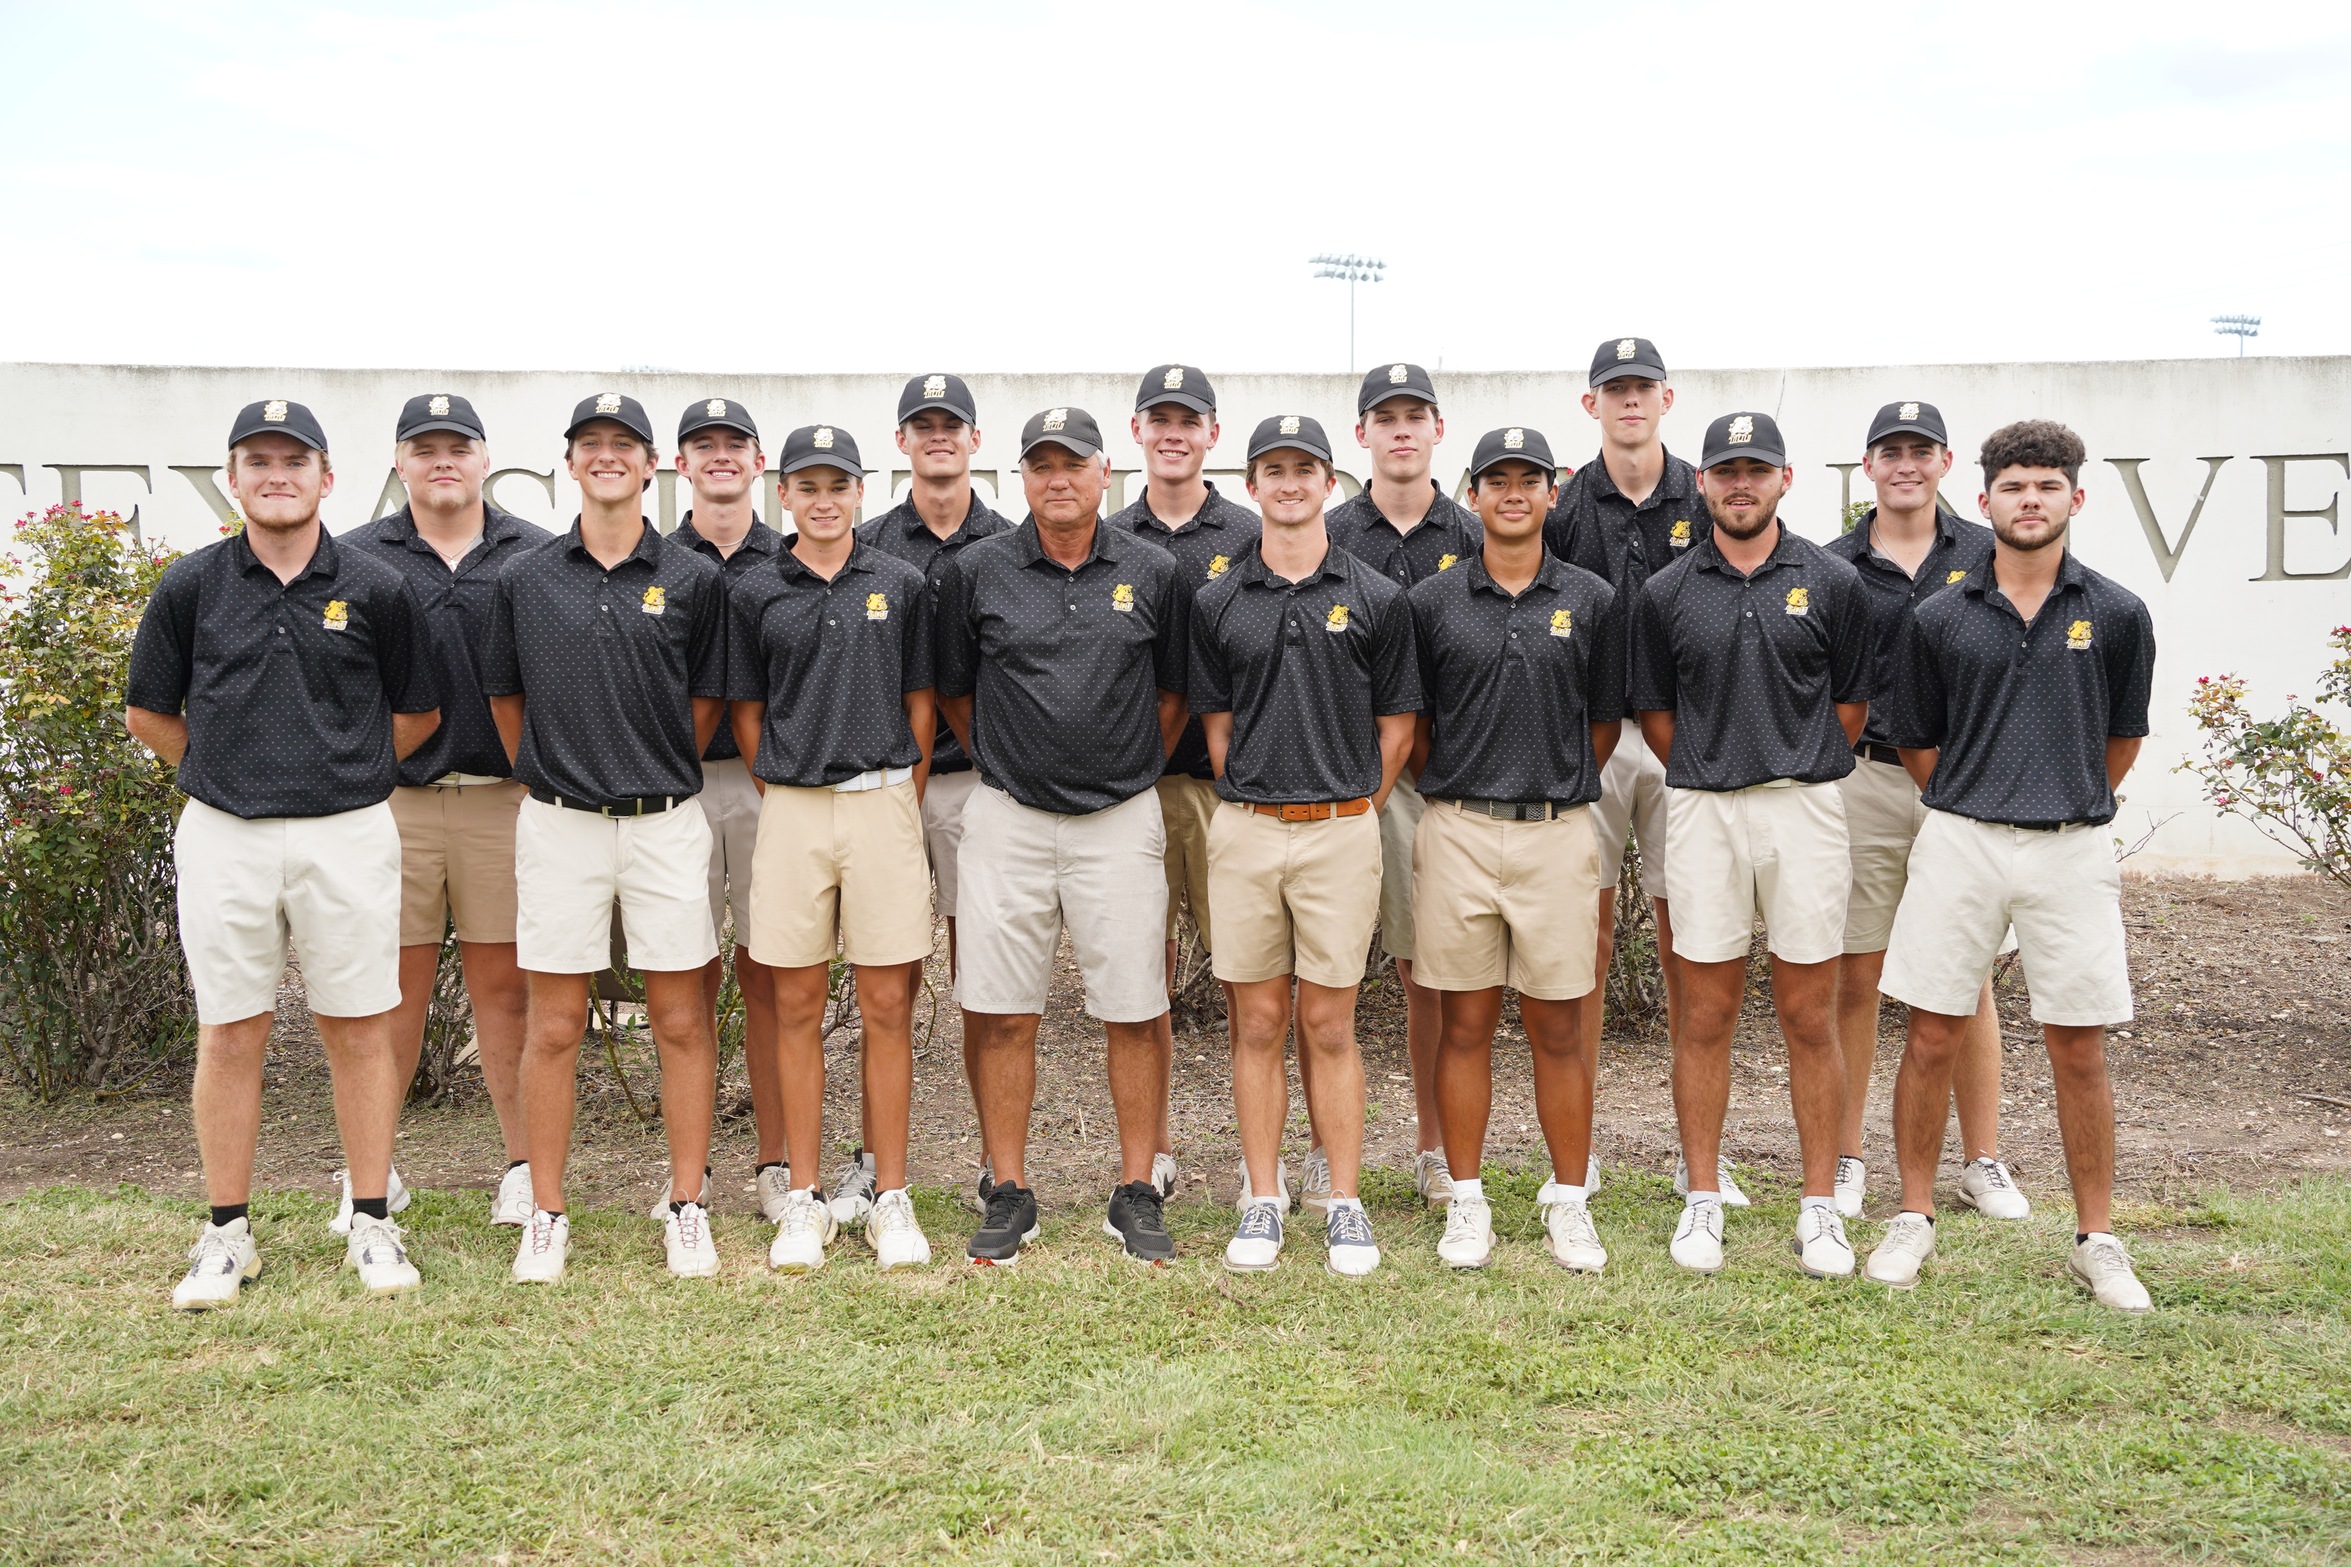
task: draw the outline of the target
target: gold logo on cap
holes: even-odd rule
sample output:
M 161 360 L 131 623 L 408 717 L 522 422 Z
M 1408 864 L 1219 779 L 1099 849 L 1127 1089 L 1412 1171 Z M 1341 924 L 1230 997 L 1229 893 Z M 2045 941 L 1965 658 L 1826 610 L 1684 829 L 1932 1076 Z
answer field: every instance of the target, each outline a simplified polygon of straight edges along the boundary
M 432 417 L 446 417 L 450 411 L 450 397 L 444 393 L 429 398 L 427 409 L 428 415 Z
M 622 400 L 619 394 L 606 393 L 598 396 L 594 410 L 599 414 L 617 414 L 621 411 Z
M 1503 448 L 1507 450 L 1518 450 L 1523 448 L 1525 443 L 1525 434 L 1522 428 L 1513 427 L 1505 431 L 1502 443 Z
M 1171 366 L 1165 373 L 1162 383 L 1163 390 L 1178 390 L 1183 388 L 1185 372 L 1183 366 Z
M 1041 424 L 1041 432 L 1058 432 L 1064 429 L 1068 414 L 1068 408 L 1055 408 L 1046 412 Z
M 1626 361 L 1634 358 L 1637 351 L 1637 339 L 1627 338 L 1618 341 L 1615 350 L 1615 356 L 1618 361 Z
M 1562 608 L 1554 611 L 1550 619 L 1550 634 L 1555 637 L 1566 638 L 1572 635 L 1572 614 L 1570 610 Z
M 819 450 L 830 450 L 834 444 L 834 431 L 832 427 L 820 426 L 815 429 L 812 438 L 812 446 Z
M 2080 619 L 2071 623 L 2068 630 L 2066 646 L 2070 650 L 2088 650 L 2092 644 L 2092 622 L 2087 619 Z
M 1752 416 L 1742 414 L 1733 418 L 1730 422 L 1727 434 L 1727 441 L 1732 444 L 1743 444 L 1751 441 L 1754 434 L 1754 420 Z
M 1278 429 L 1281 435 L 1294 435 L 1300 432 L 1300 417 L 1295 415 L 1282 416 Z
M 1914 401 L 1901 404 L 1898 410 L 1898 418 L 1905 421 L 1913 421 L 1919 418 L 1919 404 Z
M 706 403 L 705 410 L 706 418 L 715 419 L 726 418 L 729 414 L 729 406 L 724 398 L 713 398 Z
M 278 423 L 286 421 L 288 406 L 287 400 L 273 399 L 265 402 L 262 412 L 262 419 L 266 422 Z
M 1342 603 L 1333 605 L 1327 613 L 1325 625 L 1327 631 L 1334 633 L 1344 632 L 1349 626 L 1350 610 L 1348 605 Z
M 934 374 L 924 379 L 921 395 L 927 399 L 936 399 L 944 396 L 946 391 L 946 377 L 941 374 Z
M 1388 373 L 1389 384 L 1403 384 L 1408 380 L 1409 370 L 1406 364 L 1399 363 L 1391 366 Z

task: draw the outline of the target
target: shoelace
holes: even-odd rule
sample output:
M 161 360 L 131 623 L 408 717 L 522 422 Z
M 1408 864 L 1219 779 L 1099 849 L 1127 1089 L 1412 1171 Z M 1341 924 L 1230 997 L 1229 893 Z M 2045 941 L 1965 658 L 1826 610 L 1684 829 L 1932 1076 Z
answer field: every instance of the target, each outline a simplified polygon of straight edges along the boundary
M 1126 1190 L 1128 1211 L 1136 1228 L 1148 1232 L 1164 1232 L 1163 1201 L 1155 1186 L 1147 1181 L 1132 1184 Z
M 1986 1185 L 1996 1189 L 2013 1189 L 2013 1182 L 2005 1165 L 1999 1161 L 1987 1158 L 1977 1161 L 1977 1167 L 1982 1172 Z
M 684 1249 L 699 1249 L 704 1242 L 704 1211 L 698 1204 L 688 1204 L 673 1215 L 677 1219 L 680 1244 Z
M 359 1261 L 363 1264 L 372 1265 L 388 1261 L 395 1263 L 406 1261 L 405 1250 L 400 1231 L 388 1222 L 369 1227 L 359 1253 Z M 382 1250 L 388 1247 L 391 1254 L 389 1259 L 382 1255 Z
M 1849 1171 L 1854 1174 L 1859 1174 L 1866 1168 L 1862 1160 L 1851 1156 L 1840 1156 L 1838 1160 L 1835 1175 L 1836 1184 L 1842 1185 L 1847 1183 Z
M 1302 1190 L 1309 1192 L 1326 1192 L 1330 1189 L 1331 1179 L 1327 1156 L 1319 1149 L 1309 1154 L 1302 1171 Z
M 223 1273 L 235 1271 L 236 1265 L 233 1249 L 225 1235 L 208 1231 L 203 1233 L 189 1254 L 192 1274 L 202 1272 L 209 1261 L 217 1260 Z
M 786 1234 L 796 1235 L 816 1232 L 821 1229 L 818 1217 L 819 1202 L 812 1192 L 794 1192 L 787 1201 L 780 1225 Z
M 1932 1232 L 1926 1217 L 1907 1211 L 1898 1214 L 1889 1227 L 1887 1238 L 1888 1243 L 1914 1246 Z
M 1702 1230 L 1719 1242 L 1722 1236 L 1721 1203 L 1707 1202 L 1685 1205 L 1685 1216 L 1694 1232 Z
M 851 1165 L 836 1182 L 836 1195 L 846 1198 L 871 1197 L 875 1187 L 875 1174 L 865 1166 L 861 1159 Z
M 1449 1206 L 1444 1241 L 1448 1242 L 1473 1238 L 1478 1234 L 1477 1216 L 1478 1204 L 1458 1202 Z M 1334 1210 L 1333 1220 L 1336 1224 L 1338 1212 L 1352 1210 Z M 1366 1219 L 1366 1233 L 1368 1237 L 1368 1223 Z
M 2101 1277 L 2131 1272 L 2131 1263 L 2121 1242 L 2114 1238 L 2100 1238 L 2085 1244 L 2082 1249 L 2091 1271 Z
M 1329 1246 L 1372 1246 L 1374 1241 L 1367 1213 L 1359 1207 L 1353 1206 L 1334 1207 L 1330 1215 L 1326 1233 Z
M 1279 1242 L 1281 1235 L 1280 1215 L 1276 1204 L 1272 1202 L 1254 1202 L 1246 1210 L 1237 1229 L 1236 1239 Z
M 1009 1230 L 1016 1224 L 1021 1204 L 1016 1189 L 1002 1186 L 991 1186 L 986 1199 L 986 1210 L 982 1227 L 986 1230 Z
M 1584 1205 L 1561 1202 L 1552 1205 L 1554 1220 L 1565 1232 L 1565 1239 L 1569 1241 L 1597 1244 L 1597 1231 L 1588 1209 Z
M 527 1241 L 534 1255 L 543 1255 L 552 1251 L 557 1224 L 556 1217 L 541 1210 L 536 1212 L 527 1232 Z

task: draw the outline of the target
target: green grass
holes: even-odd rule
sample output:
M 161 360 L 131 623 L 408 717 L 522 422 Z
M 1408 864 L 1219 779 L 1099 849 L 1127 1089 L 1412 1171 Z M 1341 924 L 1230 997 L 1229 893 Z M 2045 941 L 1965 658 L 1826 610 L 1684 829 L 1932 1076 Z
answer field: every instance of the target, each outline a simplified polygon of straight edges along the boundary
M 1674 1206 L 1662 1180 L 1622 1176 L 1595 1203 L 1614 1260 L 1601 1282 L 1565 1276 L 1542 1253 L 1527 1177 L 1494 1178 L 1504 1241 L 1484 1276 L 1448 1275 L 1432 1258 L 1437 1226 L 1391 1177 L 1370 1194 L 1390 1262 L 1365 1282 L 1325 1274 L 1316 1222 L 1297 1221 L 1279 1273 L 1235 1279 L 1215 1265 L 1230 1213 L 1202 1202 L 1172 1209 L 1186 1260 L 1150 1273 L 1117 1259 L 1090 1209 L 1051 1214 L 1044 1242 L 1019 1269 L 878 1276 L 854 1238 L 812 1279 L 767 1276 L 763 1226 L 741 1211 L 720 1214 L 721 1280 L 670 1282 L 641 1212 L 582 1214 L 568 1283 L 528 1292 L 505 1282 L 512 1232 L 487 1229 L 483 1194 L 423 1195 L 406 1219 L 427 1287 L 406 1303 L 360 1300 L 312 1200 L 274 1197 L 256 1207 L 268 1270 L 233 1311 L 179 1318 L 165 1305 L 193 1219 L 140 1191 L 54 1190 L 0 1206 L 0 1329 L 12 1351 L 0 1403 L 0 1556 L 12 1561 L 670 1561 L 1739 1562 L 2341 1561 L 2351 1525 L 2351 1184 L 2128 1214 L 2158 1312 L 2132 1320 L 2093 1307 L 2064 1278 L 2065 1213 L 2013 1227 L 1949 1216 L 1941 1255 L 1916 1293 L 1802 1279 L 1785 1249 L 1793 1211 L 1783 1200 L 1731 1218 L 1731 1268 L 1713 1281 L 1678 1274 L 1663 1255 Z M 921 1215 L 942 1258 L 958 1258 L 968 1216 L 926 1192 Z

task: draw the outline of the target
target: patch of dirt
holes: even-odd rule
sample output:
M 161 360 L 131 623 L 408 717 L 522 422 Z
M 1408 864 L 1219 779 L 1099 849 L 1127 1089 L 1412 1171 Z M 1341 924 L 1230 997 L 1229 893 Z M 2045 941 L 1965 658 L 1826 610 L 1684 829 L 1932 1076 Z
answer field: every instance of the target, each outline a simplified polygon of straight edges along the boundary
M 2274 1186 L 2311 1171 L 2351 1171 L 2351 896 L 2308 876 L 2237 883 L 2130 877 L 2123 892 L 2140 1020 L 2110 1035 L 2121 1195 L 2139 1202 L 2174 1202 L 2211 1183 Z M 49 1106 L 0 1102 L 0 1197 L 63 1182 L 103 1188 L 124 1181 L 191 1202 L 202 1196 L 184 1083 L 151 1082 L 137 1097 Z M 1041 1034 L 1030 1178 L 1053 1203 L 1099 1202 L 1116 1176 L 1116 1145 L 1098 1028 L 1082 1015 L 1076 975 L 1064 961 Z M 257 1186 L 325 1192 L 340 1159 L 324 1067 L 295 985 L 290 985 L 269 1065 Z M 600 1044 L 582 1050 L 580 1114 L 570 1179 L 577 1203 L 647 1202 L 666 1174 L 661 1129 L 636 1120 Z M 917 1183 L 968 1187 L 978 1174 L 981 1147 L 961 1064 L 959 1017 L 946 998 L 943 959 L 930 972 L 940 998 L 935 1036 L 917 1042 L 911 1173 Z M 1665 1038 L 1612 1029 L 1604 1044 L 1598 1112 L 1602 1164 L 1671 1173 L 1675 1150 Z M 1793 1179 L 1797 1163 L 1784 1068 L 1759 967 L 1737 1043 L 1726 1149 L 1750 1172 Z M 1177 1033 L 1173 1125 L 1189 1194 L 1232 1195 L 1238 1153 L 1224 1040 L 1215 1028 L 1181 1028 Z M 2048 1068 L 2018 975 L 1999 987 L 2006 1051 L 2002 1145 L 2029 1192 L 2061 1195 L 2064 1176 Z M 504 1165 L 495 1121 L 477 1076 L 467 1076 L 451 1102 L 409 1109 L 396 1158 L 406 1180 L 431 1189 L 489 1188 Z M 1384 964 L 1367 979 L 1358 1018 L 1370 1099 L 1366 1160 L 1392 1168 L 1409 1166 L 1416 1139 L 1401 990 Z M 1519 1167 L 1542 1158 L 1522 1039 L 1513 1033 L 1499 1048 L 1489 1159 Z M 740 1061 L 724 1071 L 716 1152 L 721 1204 L 745 1207 L 755 1151 Z M 1884 1007 L 1866 1150 L 1873 1167 L 1891 1173 L 1890 1094 L 1904 1027 L 1901 1007 Z M 846 1030 L 830 1041 L 827 1140 L 836 1148 L 857 1140 L 854 1044 Z M 622 1059 L 639 1101 L 649 1106 L 658 1075 L 647 1051 Z M 1296 1110 L 1291 1159 L 1304 1152 L 1302 1108 Z

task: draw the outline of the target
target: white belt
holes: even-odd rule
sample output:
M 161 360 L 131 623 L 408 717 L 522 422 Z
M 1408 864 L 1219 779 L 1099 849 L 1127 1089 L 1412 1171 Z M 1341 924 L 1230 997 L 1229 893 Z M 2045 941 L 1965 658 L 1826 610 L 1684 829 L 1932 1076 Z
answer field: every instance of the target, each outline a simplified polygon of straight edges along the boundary
M 432 787 L 462 787 L 509 783 L 511 779 L 488 775 L 479 775 L 452 770 L 432 780 Z
M 1752 790 L 1777 789 L 1789 788 L 1798 786 L 1801 781 L 1789 778 L 1775 778 L 1747 787 Z
M 864 792 L 894 786 L 911 780 L 914 770 L 911 766 L 870 770 L 831 786 L 834 792 Z

